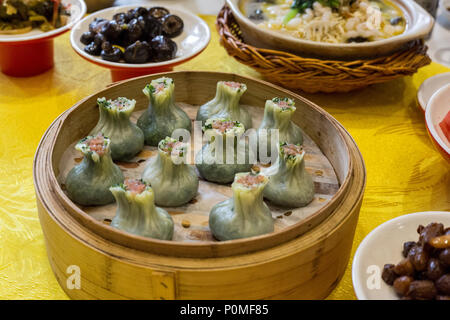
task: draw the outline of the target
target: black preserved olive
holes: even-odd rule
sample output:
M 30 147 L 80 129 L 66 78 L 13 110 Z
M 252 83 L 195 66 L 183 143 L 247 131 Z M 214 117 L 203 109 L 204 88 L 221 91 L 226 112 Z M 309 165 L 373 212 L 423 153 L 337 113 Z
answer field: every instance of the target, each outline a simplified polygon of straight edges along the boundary
M 146 24 L 145 37 L 150 41 L 155 37 L 163 34 L 161 22 L 159 20 L 148 15 L 145 20 L 146 20 Z
M 390 24 L 393 25 L 397 25 L 403 21 L 403 18 L 400 16 L 396 17 L 390 19 Z
M 176 55 L 177 47 L 176 43 L 174 41 L 167 37 L 161 35 L 153 38 L 150 43 L 153 55 L 153 61 L 164 61 L 174 59 Z
M 412 241 L 408 241 L 403 244 L 403 249 L 402 253 L 405 258 L 409 255 L 408 254 L 412 247 L 416 246 L 416 242 Z
M 140 40 L 144 33 L 143 34 L 143 30 L 140 24 L 137 19 L 134 18 L 129 22 L 127 32 L 127 39 L 130 44 L 131 44 L 137 41 L 138 40 Z
M 145 63 L 149 61 L 151 54 L 151 50 L 149 44 L 145 41 L 136 41 L 136 42 L 127 47 L 124 54 L 124 58 L 126 62 L 131 63 L 137 64 L 140 63 Z
M 166 8 L 162 7 L 153 7 L 148 10 L 148 14 L 152 17 L 157 19 L 161 19 L 162 18 L 170 13 Z
M 265 19 L 265 17 L 263 11 L 260 9 L 256 9 L 255 11 L 248 16 L 249 19 L 260 21 Z
M 102 59 L 113 62 L 119 62 L 122 57 L 122 52 L 119 48 L 115 47 L 112 46 L 110 42 L 104 42 L 102 46 L 102 50 L 100 56 L 101 54 Z
M 88 32 L 84 32 L 80 38 L 80 42 L 84 44 L 85 45 L 87 45 L 94 41 L 95 34 L 90 31 L 86 31 Z
M 168 14 L 161 19 L 163 28 L 163 32 L 165 36 L 172 38 L 176 37 L 182 33 L 184 26 L 183 20 L 179 17 L 175 15 L 171 14 Z
M 118 13 L 113 16 L 113 20 L 114 20 L 120 24 L 127 23 L 128 23 L 129 19 L 128 20 L 128 15 L 126 13 L 120 12 L 122 13 Z
M 89 31 L 93 32 L 94 33 L 98 33 L 102 29 L 103 25 L 107 23 L 108 21 L 108 20 L 101 18 L 95 18 L 94 21 L 89 24 Z
M 435 258 L 431 258 L 428 262 L 426 273 L 427 278 L 431 280 L 436 280 L 442 276 L 444 274 L 445 270 L 439 260 Z
M 142 7 L 137 7 L 139 8 L 130 9 L 127 13 L 127 15 L 130 20 L 135 19 L 136 19 L 140 16 L 144 16 L 148 14 L 148 10 L 146 8 Z
M 96 44 L 95 42 L 91 42 L 91 43 L 87 45 L 84 49 L 85 52 L 91 55 L 97 56 L 100 55 L 101 51 L 101 45 Z
M 94 38 L 94 43 L 99 46 L 101 46 L 106 40 L 105 36 L 103 34 L 99 33 L 97 33 Z
M 437 291 L 435 286 L 433 282 L 428 280 L 415 280 L 410 283 L 408 293 L 407 291 L 407 296 L 417 300 L 429 300 L 433 299 L 437 295 Z
M 120 36 L 122 31 L 122 29 L 118 23 L 114 20 L 111 20 L 103 26 L 100 32 L 101 33 L 103 34 L 108 41 L 113 41 L 117 40 Z
M 393 285 L 394 281 L 397 277 L 397 275 L 394 271 L 394 265 L 392 264 L 385 264 L 383 268 L 382 277 L 382 278 L 387 284 L 392 285 Z

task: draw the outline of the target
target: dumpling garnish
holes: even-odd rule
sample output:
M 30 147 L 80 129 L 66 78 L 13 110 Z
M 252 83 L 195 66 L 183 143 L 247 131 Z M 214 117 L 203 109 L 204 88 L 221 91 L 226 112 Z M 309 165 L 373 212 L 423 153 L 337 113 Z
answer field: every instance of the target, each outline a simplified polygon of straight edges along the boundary
M 247 172 L 251 170 L 252 165 L 250 162 L 250 152 L 248 147 L 242 137 L 245 131 L 244 127 L 240 122 L 227 119 L 208 119 L 203 127 L 206 136 L 208 141 L 199 152 L 196 157 L 196 165 L 202 177 L 208 181 L 220 183 L 228 183 L 232 182 L 236 173 L 241 172 Z
M 116 199 L 117 205 L 117 209 L 116 214 L 111 223 L 111 226 L 129 233 L 141 236 L 163 240 L 172 240 L 174 228 L 174 224 L 172 218 L 166 210 L 155 206 L 154 199 L 154 191 L 143 180 L 126 180 L 123 184 L 119 184 L 114 186 L 109 189 Z
M 271 129 L 277 129 L 279 138 L 277 142 L 278 147 L 278 142 L 285 142 L 295 144 L 303 144 L 303 135 L 301 129 L 291 120 L 292 116 L 296 109 L 294 101 L 288 98 L 274 98 L 271 100 L 267 100 L 265 106 L 263 121 L 258 129 L 258 144 L 259 148 L 267 146 L 267 156 L 271 157 L 272 151 L 277 153 L 277 147 L 273 146 L 273 151 L 271 141 L 272 136 Z
M 251 237 L 269 233 L 274 231 L 274 222 L 270 210 L 263 200 L 263 191 L 268 182 L 268 178 L 263 175 L 251 173 L 237 173 L 232 186 L 233 197 L 215 205 L 212 209 L 209 216 L 209 226 L 211 231 L 215 238 L 222 241 Z
M 267 169 L 264 173 L 270 177 L 269 182 L 264 191 L 264 197 L 277 205 L 288 207 L 302 207 L 307 205 L 313 200 L 315 192 L 312 178 L 305 168 L 304 156 L 305 152 L 301 146 L 293 144 L 281 143 L 279 151 L 278 162 Z
M 158 146 L 158 143 L 166 137 L 171 136 L 174 130 L 179 129 L 185 129 L 191 132 L 191 121 L 186 113 L 174 103 L 174 81 L 170 78 L 163 77 L 158 79 L 154 80 L 143 89 L 144 94 L 150 99 L 149 108 L 139 117 L 137 124 L 139 128 L 141 128 L 144 133 L 145 141 L 146 144 L 152 146 Z
M 245 84 L 236 82 L 226 81 L 221 81 L 217 83 L 216 95 L 214 99 L 201 106 L 198 111 L 196 119 L 204 125 L 207 120 L 213 118 L 225 118 L 242 123 L 246 129 L 252 128 L 252 119 L 248 111 L 240 106 L 239 102 L 242 95 L 246 92 L 247 88 Z
M 113 163 L 110 153 L 110 139 L 101 134 L 96 136 L 89 136 L 83 139 L 77 144 L 75 148 L 83 153 L 84 157 L 80 164 L 71 169 L 67 176 L 65 184 L 68 195 L 71 200 L 80 205 L 88 206 L 93 205 L 104 205 L 114 202 L 114 198 L 109 190 L 109 186 L 123 182 L 124 178 L 122 173 L 119 167 Z
M 96 101 L 99 107 L 100 117 L 98 123 L 91 132 L 90 135 L 94 135 L 100 132 L 111 138 L 111 156 L 113 160 L 127 161 L 131 159 L 143 149 L 144 145 L 144 136 L 142 130 L 130 121 L 130 117 L 135 107 L 136 101 L 127 99 L 128 98 L 120 97 L 115 100 L 107 100 L 104 98 L 100 98 Z
M 158 155 L 150 160 L 142 175 L 143 180 L 153 187 L 155 195 L 155 204 L 163 206 L 180 206 L 192 200 L 197 194 L 199 184 L 198 177 L 194 168 L 186 163 L 188 152 L 188 144 L 166 136 L 164 140 L 160 141 L 158 148 Z

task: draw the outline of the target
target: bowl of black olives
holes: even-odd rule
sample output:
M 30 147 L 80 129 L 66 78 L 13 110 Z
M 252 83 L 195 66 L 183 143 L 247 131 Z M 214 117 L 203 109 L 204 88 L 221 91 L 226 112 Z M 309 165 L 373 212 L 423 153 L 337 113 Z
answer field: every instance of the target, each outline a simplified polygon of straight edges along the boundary
M 112 81 L 118 81 L 137 76 L 170 70 L 175 66 L 193 58 L 204 50 L 210 41 L 210 31 L 208 25 L 201 18 L 190 12 L 177 8 L 159 6 L 147 7 L 137 7 L 132 5 L 126 6 L 114 7 L 99 11 L 80 21 L 73 29 L 71 35 L 71 44 L 75 51 L 83 58 L 96 64 L 111 69 Z

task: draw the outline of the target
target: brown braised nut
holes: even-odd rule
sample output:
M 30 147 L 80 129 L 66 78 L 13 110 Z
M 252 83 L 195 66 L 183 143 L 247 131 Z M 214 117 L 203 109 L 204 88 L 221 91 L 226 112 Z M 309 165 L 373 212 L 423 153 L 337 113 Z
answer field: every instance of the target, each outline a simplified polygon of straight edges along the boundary
M 439 255 L 439 259 L 441 263 L 448 267 L 450 267 L 450 249 L 448 248 L 443 250 L 442 250 Z
M 382 277 L 382 278 L 388 285 L 392 285 L 397 276 L 397 275 L 394 271 L 394 265 L 392 264 L 385 264 L 383 268 Z
M 412 241 L 408 241 L 403 244 L 403 249 L 402 253 L 405 258 L 407 257 L 409 252 L 413 247 L 417 245 L 416 242 Z
M 436 287 L 440 294 L 445 295 L 450 295 L 450 274 L 446 274 L 442 276 L 436 281 Z
M 400 276 L 406 275 L 409 276 L 413 276 L 414 274 L 414 269 L 413 265 L 409 259 L 403 259 L 403 260 L 396 265 L 395 265 L 394 269 L 393 269 L 396 274 Z
M 444 225 L 441 223 L 434 223 L 434 222 L 429 224 L 425 227 L 421 226 L 419 226 L 418 231 L 420 235 L 419 240 L 420 244 L 428 243 L 432 238 L 443 235 L 444 233 Z
M 432 247 L 441 249 L 450 248 L 450 235 L 443 235 L 441 236 L 435 237 L 430 240 L 429 243 Z
M 444 235 L 450 235 L 450 227 L 449 227 L 444 230 Z
M 414 280 L 412 277 L 408 276 L 402 276 L 397 278 L 396 278 L 393 284 L 394 289 L 397 294 L 402 297 L 403 296 L 404 296 L 408 293 L 411 282 Z
M 433 282 L 429 280 L 417 280 L 411 282 L 407 294 L 410 297 L 417 300 L 429 300 L 434 299 L 437 293 L 437 291 L 435 286 Z
M 450 301 L 450 296 L 438 295 L 437 297 L 436 295 L 436 300 L 446 300 Z
M 439 260 L 435 258 L 431 258 L 428 262 L 427 269 L 425 273 L 426 277 L 431 280 L 436 280 L 442 276 L 444 274 L 445 270 Z
M 410 257 L 410 259 L 416 271 L 424 271 L 427 267 L 428 260 L 429 258 L 428 254 L 423 247 L 417 247 L 414 256 Z

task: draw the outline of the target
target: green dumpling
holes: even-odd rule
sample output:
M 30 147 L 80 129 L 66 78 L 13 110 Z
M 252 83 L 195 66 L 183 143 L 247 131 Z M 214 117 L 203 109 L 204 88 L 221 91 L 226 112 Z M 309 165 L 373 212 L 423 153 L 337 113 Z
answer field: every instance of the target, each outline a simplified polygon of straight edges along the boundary
M 115 185 L 109 189 L 114 196 L 117 203 L 117 209 L 116 214 L 111 223 L 112 227 L 137 235 L 152 238 L 163 240 L 172 240 L 174 229 L 174 225 L 172 217 L 164 209 L 156 207 L 154 201 L 154 194 L 152 188 L 147 185 L 141 180 L 125 180 L 124 184 Z
M 277 152 L 279 142 L 284 142 L 301 145 L 303 142 L 303 135 L 301 129 L 291 120 L 292 116 L 296 109 L 294 101 L 288 98 L 274 98 L 274 99 L 266 101 L 263 120 L 258 130 L 258 139 L 259 153 L 262 152 L 265 154 L 264 147 L 267 146 L 267 156 L 271 156 L 272 152 Z M 270 130 L 278 130 L 278 141 L 276 141 L 276 145 L 272 146 L 271 141 L 272 134 Z M 258 154 L 258 155 L 261 160 L 261 154 Z
M 150 100 L 149 107 L 139 118 L 137 122 L 138 127 L 143 131 L 146 144 L 152 146 L 158 146 L 158 143 L 166 137 L 171 136 L 174 130 L 179 129 L 185 129 L 191 132 L 191 121 L 186 113 L 174 103 L 174 81 L 170 78 L 163 77 L 152 81 L 144 88 L 143 92 Z
M 197 195 L 199 184 L 199 180 L 194 168 L 186 163 L 188 152 L 188 144 L 169 137 L 167 137 L 158 144 L 158 155 L 150 160 L 142 175 L 142 179 L 151 186 L 155 194 L 155 202 L 157 205 L 174 207 L 183 205 L 191 200 Z
M 75 148 L 83 153 L 84 156 L 82 162 L 76 166 L 68 173 L 65 184 L 68 195 L 71 200 L 80 205 L 88 206 L 93 205 L 104 205 L 114 202 L 114 198 L 109 189 L 111 185 L 122 183 L 124 179 L 123 175 L 119 167 L 113 163 L 110 153 L 110 139 L 100 134 L 96 136 L 89 136 L 83 139 L 77 144 Z
M 144 136 L 142 130 L 130 121 L 130 117 L 135 107 L 136 101 L 121 97 L 120 97 L 115 100 L 107 100 L 104 98 L 99 98 L 97 101 L 99 107 L 100 117 L 98 123 L 91 132 L 90 135 L 95 135 L 99 133 L 102 133 L 111 139 L 111 156 L 113 160 L 127 161 L 131 159 L 143 149 L 144 145 Z
M 285 143 L 280 145 L 278 162 L 263 172 L 270 177 L 269 182 L 264 191 L 264 197 L 273 203 L 281 206 L 290 207 L 303 207 L 310 203 L 314 198 L 315 192 L 314 183 L 310 174 L 306 171 L 305 166 L 304 157 L 305 153 L 301 146 Z
M 209 216 L 209 226 L 211 231 L 215 238 L 222 241 L 251 237 L 269 233 L 274 231 L 274 220 L 268 207 L 263 200 L 263 191 L 268 182 L 268 178 L 262 175 L 251 173 L 237 173 L 232 185 L 233 197 L 215 205 L 212 209 Z
M 226 119 L 208 119 L 203 129 L 208 141 L 198 153 L 196 156 L 196 166 L 202 177 L 208 181 L 220 183 L 228 183 L 232 182 L 236 173 L 241 172 L 246 172 L 250 171 L 252 166 L 249 148 L 242 136 L 245 130 L 244 126 L 239 122 Z
M 206 120 L 214 118 L 223 118 L 238 121 L 243 124 L 246 129 L 252 128 L 252 118 L 248 111 L 240 106 L 239 101 L 242 95 L 246 92 L 247 88 L 245 84 L 228 81 L 221 81 L 217 83 L 216 95 L 215 98 L 200 107 L 197 114 L 196 120 L 201 121 L 204 126 Z

